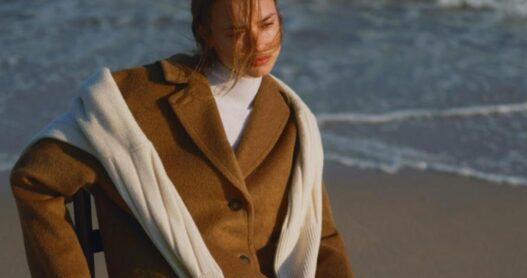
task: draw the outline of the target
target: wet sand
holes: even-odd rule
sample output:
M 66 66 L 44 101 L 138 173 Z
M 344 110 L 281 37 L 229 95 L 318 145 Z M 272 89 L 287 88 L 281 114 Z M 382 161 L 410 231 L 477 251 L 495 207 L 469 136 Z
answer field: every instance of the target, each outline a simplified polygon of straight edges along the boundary
M 325 171 L 328 185 L 328 189 L 337 223 L 344 237 L 354 272 L 358 278 L 397 277 L 524 277 L 527 273 L 527 265 L 523 262 L 527 253 L 527 188 L 492 184 L 473 179 L 464 178 L 454 175 L 408 170 L 402 171 L 394 175 L 376 171 L 366 171 L 348 168 L 334 164 L 327 164 Z
M 437 277 L 521 277 L 527 273 L 527 265 L 522 262 L 527 254 L 527 188 L 498 185 L 452 175 L 408 170 L 395 174 L 389 174 L 377 171 L 344 167 L 334 163 L 326 163 L 324 175 L 335 218 L 340 231 L 343 235 L 354 273 L 358 278 Z M 0 250 L 0 266 L 4 277 L 30 277 L 23 249 L 23 243 L 15 204 L 7 185 L 7 173 L 0 171 L 0 239 L 2 243 Z M 103 254 L 98 254 L 97 259 L 97 277 L 106 277 Z

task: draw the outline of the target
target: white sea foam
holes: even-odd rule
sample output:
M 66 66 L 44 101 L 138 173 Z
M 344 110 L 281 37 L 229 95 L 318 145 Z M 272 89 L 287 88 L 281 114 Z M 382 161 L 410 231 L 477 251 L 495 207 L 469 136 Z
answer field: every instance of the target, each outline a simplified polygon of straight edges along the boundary
M 376 169 L 391 173 L 395 173 L 404 168 L 408 168 L 427 171 L 428 170 L 455 174 L 466 177 L 476 178 L 487 181 L 515 186 L 527 186 L 527 178 L 521 176 L 505 175 L 498 173 L 485 172 L 466 165 L 457 161 L 447 154 L 428 153 L 424 151 L 405 146 L 393 146 L 371 138 L 360 139 L 343 137 L 332 133 L 324 133 L 322 134 L 327 151 L 325 153 L 325 159 L 339 163 L 346 166 L 352 166 L 367 169 Z
M 527 186 L 527 179 L 522 177 L 508 176 L 501 175 L 499 174 L 487 173 L 464 167 L 457 166 L 438 163 L 428 163 L 408 161 L 400 161 L 396 164 L 376 162 L 365 159 L 354 158 L 329 152 L 325 154 L 325 159 L 347 166 L 357 167 L 363 169 L 377 169 L 391 174 L 396 173 L 405 167 L 408 168 L 420 170 L 429 170 L 460 175 L 465 177 L 476 178 L 487 181 L 514 186 Z
M 422 109 L 414 109 L 393 111 L 382 114 L 339 113 L 325 113 L 317 114 L 317 118 L 319 125 L 336 122 L 355 123 L 360 123 L 379 124 L 396 121 L 401 121 L 413 119 L 432 118 L 461 117 L 482 116 L 496 114 L 507 114 L 521 112 L 527 112 L 527 102 L 522 103 L 508 104 L 502 104 L 483 106 L 464 107 L 452 108 L 442 110 Z

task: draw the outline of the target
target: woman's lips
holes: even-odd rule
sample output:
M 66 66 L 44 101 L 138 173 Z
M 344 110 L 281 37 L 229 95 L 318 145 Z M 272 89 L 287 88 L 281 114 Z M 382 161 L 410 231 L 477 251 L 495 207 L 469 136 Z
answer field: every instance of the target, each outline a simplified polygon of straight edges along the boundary
M 257 57 L 252 60 L 252 65 L 257 66 L 263 65 L 267 63 L 270 59 L 272 57 L 269 55 L 265 55 L 267 56 L 261 56 Z

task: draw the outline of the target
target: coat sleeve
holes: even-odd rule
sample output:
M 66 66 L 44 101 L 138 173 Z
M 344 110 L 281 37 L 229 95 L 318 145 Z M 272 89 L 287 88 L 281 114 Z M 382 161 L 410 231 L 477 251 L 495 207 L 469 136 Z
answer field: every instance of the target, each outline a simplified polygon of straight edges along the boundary
M 71 197 L 83 186 L 88 186 L 95 181 L 95 172 L 91 170 L 86 161 L 92 161 L 96 159 L 89 154 L 73 146 L 59 140 L 48 138 L 42 138 L 26 148 L 16 163 L 10 174 L 11 189 L 15 199 L 21 224 L 27 260 L 32 277 L 90 277 L 88 266 L 75 232 L 66 204 L 71 201 Z
M 316 277 L 324 277 L 347 278 L 354 277 L 342 237 L 335 223 L 330 203 L 326 189 L 324 180 L 322 183 L 323 211 L 321 243 L 318 256 Z

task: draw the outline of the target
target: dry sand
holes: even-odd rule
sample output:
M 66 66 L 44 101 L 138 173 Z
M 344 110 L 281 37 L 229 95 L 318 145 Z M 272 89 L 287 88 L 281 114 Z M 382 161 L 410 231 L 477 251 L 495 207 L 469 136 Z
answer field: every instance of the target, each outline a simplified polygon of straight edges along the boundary
M 524 277 L 527 273 L 527 264 L 522 262 L 527 255 L 527 188 L 498 185 L 452 175 L 408 170 L 393 175 L 371 170 L 366 171 L 342 166 L 327 162 L 324 174 L 336 222 L 344 238 L 354 273 L 358 278 L 437 277 Z M 0 172 L 0 216 L 2 220 L 0 227 L 0 264 L 3 277 L 29 277 L 23 250 L 23 243 L 15 205 L 7 186 L 7 173 Z M 105 277 L 103 257 L 100 253 L 97 258 L 97 277 Z

